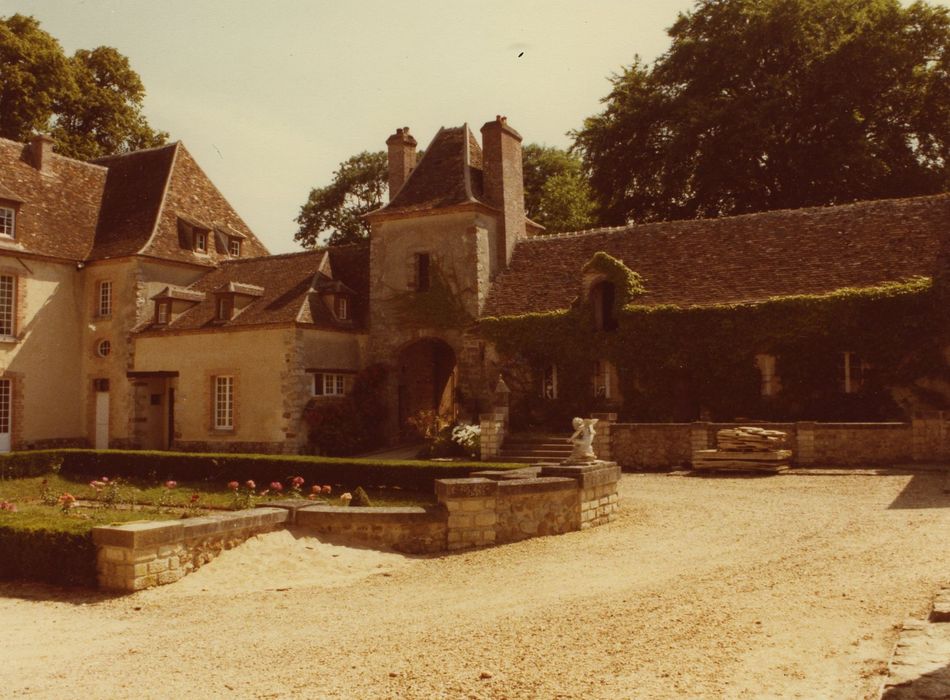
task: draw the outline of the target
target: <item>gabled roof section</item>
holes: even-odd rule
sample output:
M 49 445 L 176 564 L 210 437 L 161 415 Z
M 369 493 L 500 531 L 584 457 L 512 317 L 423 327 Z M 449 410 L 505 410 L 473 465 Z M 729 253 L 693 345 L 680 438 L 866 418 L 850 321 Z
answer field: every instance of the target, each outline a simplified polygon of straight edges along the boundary
M 150 297 L 154 300 L 176 300 L 198 302 L 203 301 L 207 295 L 203 292 L 199 292 L 191 289 L 171 285 L 166 287 L 157 294 Z
M 332 330 L 361 329 L 365 324 L 368 290 L 369 247 L 365 243 L 327 249 L 222 262 L 218 268 L 211 270 L 186 290 L 194 295 L 203 294 L 201 301 L 169 323 L 161 326 L 152 324 L 139 328 L 140 332 L 165 332 L 298 323 Z M 326 256 L 330 258 L 335 282 L 342 284 L 356 294 L 353 304 L 353 321 L 343 325 L 336 321 L 314 288 L 314 281 Z M 243 294 L 254 297 L 246 307 L 230 321 L 216 319 L 215 292 Z
M 395 197 L 385 206 L 369 215 L 435 210 L 462 204 L 479 202 L 482 194 L 482 150 L 466 124 L 460 127 L 447 128 L 442 127 L 425 150 L 422 158 Z
M 88 257 L 92 260 L 127 256 L 137 254 L 149 240 L 156 226 L 165 196 L 179 144 L 175 143 L 166 146 L 98 159 L 94 162 L 109 168 L 94 245 Z
M 641 275 L 646 291 L 635 303 L 645 305 L 707 306 L 724 303 L 755 303 L 777 296 L 826 293 L 849 287 L 870 287 L 917 277 L 932 277 L 937 273 L 950 240 L 950 193 L 916 198 L 872 201 L 832 207 L 776 211 L 725 218 L 666 222 L 532 238 L 518 242 L 509 269 L 498 278 L 490 291 L 483 316 L 502 316 L 567 309 L 581 292 L 581 268 L 596 252 L 605 252 Z
M 85 259 L 93 244 L 107 172 L 105 168 L 55 154 L 51 155 L 42 173 L 33 166 L 30 157 L 30 146 L 0 138 L 0 197 L 18 204 L 15 241 L 5 241 L 3 247 L 53 257 L 77 261 Z

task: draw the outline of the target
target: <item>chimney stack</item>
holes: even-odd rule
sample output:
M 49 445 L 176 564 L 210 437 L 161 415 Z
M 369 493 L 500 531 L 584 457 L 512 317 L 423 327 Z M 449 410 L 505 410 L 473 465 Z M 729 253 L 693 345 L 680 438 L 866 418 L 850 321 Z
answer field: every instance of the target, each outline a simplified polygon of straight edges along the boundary
M 405 182 L 416 165 L 416 151 L 417 141 L 409 132 L 409 127 L 397 128 L 395 133 L 388 138 L 386 142 L 388 149 L 388 175 L 389 197 L 390 201 L 394 198 Z
M 516 242 L 526 236 L 522 152 L 522 136 L 507 124 L 507 117 L 497 115 L 495 120 L 487 122 L 481 129 L 483 144 L 483 191 L 488 203 L 503 211 L 499 228 L 498 263 L 500 271 L 507 268 Z
M 44 134 L 37 134 L 31 140 L 30 152 L 33 166 L 40 172 L 48 172 L 50 166 L 52 150 L 54 142 L 52 138 Z

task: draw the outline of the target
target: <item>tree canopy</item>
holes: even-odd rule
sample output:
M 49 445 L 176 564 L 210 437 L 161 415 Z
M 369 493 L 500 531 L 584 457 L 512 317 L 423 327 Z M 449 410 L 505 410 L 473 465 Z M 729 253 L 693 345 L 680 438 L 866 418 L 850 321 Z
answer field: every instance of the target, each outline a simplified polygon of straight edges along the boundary
M 340 164 L 329 185 L 313 189 L 296 219 L 299 227 L 294 239 L 306 247 L 314 247 L 321 244 L 336 245 L 356 242 L 368 236 L 369 228 L 362 215 L 383 205 L 388 185 L 388 165 L 386 151 L 371 152 L 363 151 Z M 561 149 L 528 143 L 523 151 L 526 214 L 546 227 L 548 233 L 580 229 L 594 225 L 594 202 L 580 159 Z M 423 152 L 419 151 L 416 157 L 421 159 Z
M 58 41 L 42 29 L 38 21 L 31 17 L 17 14 L 0 19 L 0 136 L 19 141 L 27 141 L 34 133 L 50 133 L 56 142 L 59 153 L 82 160 L 163 144 L 168 134 L 152 130 L 142 112 L 145 90 L 140 77 L 131 67 L 126 57 L 110 46 L 78 50 L 71 58 L 65 55 Z
M 669 31 L 671 48 L 650 67 L 638 58 L 619 75 L 614 75 L 604 111 L 587 119 L 573 137 L 588 170 L 602 217 L 611 223 L 701 217 L 931 193 L 950 189 L 950 11 L 918 2 L 905 8 L 896 0 L 699 0 L 691 12 L 681 15 Z

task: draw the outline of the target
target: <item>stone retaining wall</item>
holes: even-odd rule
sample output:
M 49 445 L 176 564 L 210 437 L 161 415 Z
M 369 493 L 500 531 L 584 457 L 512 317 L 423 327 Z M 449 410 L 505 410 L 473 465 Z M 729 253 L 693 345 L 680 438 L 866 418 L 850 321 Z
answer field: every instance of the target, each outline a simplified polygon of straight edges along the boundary
M 97 546 L 97 568 L 100 588 L 112 590 L 133 591 L 174 582 L 210 561 L 224 550 L 232 548 L 254 535 L 282 528 L 288 517 L 288 511 L 280 508 L 259 508 L 252 510 L 218 514 L 172 521 L 158 521 L 92 528 L 92 540 Z
M 615 462 L 600 462 L 588 465 L 527 468 L 516 472 L 482 472 L 485 477 L 436 480 L 437 507 L 363 508 L 312 505 L 307 500 L 287 500 L 264 504 L 256 509 L 177 520 L 93 528 L 93 540 L 98 548 L 99 587 L 127 592 L 174 582 L 221 553 L 254 535 L 290 525 L 317 534 L 346 537 L 371 546 L 385 547 L 411 553 L 429 553 L 512 542 L 532 537 L 558 534 L 608 523 L 614 519 L 619 506 L 617 490 L 621 470 Z
M 950 460 L 950 412 L 931 412 L 918 414 L 911 422 L 839 423 L 798 422 L 794 423 L 750 423 L 759 427 L 783 431 L 788 434 L 788 447 L 793 453 L 793 463 L 801 465 L 849 466 L 919 462 L 940 462 Z M 613 423 L 609 425 L 611 458 L 624 467 L 634 469 L 664 469 L 688 466 L 694 450 L 714 448 L 717 430 L 751 424 L 696 422 L 692 423 L 649 424 Z
M 307 506 L 297 510 L 294 524 L 311 532 L 333 536 L 342 536 L 371 545 L 389 547 L 402 552 L 417 554 L 443 551 L 445 547 L 447 524 L 447 515 L 441 507 L 383 507 L 357 508 L 334 506 Z

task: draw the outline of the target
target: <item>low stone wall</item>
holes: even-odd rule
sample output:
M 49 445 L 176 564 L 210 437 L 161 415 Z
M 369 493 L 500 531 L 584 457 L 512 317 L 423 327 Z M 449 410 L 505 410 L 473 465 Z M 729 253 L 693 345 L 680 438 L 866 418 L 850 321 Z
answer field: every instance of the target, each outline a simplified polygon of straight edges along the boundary
M 851 466 L 870 464 L 891 464 L 913 462 L 913 432 L 910 425 L 903 423 L 879 423 L 819 424 L 815 423 L 814 427 L 812 463 Z
M 679 466 L 689 463 L 692 453 L 690 438 L 690 424 L 636 424 L 616 423 L 611 426 L 611 458 L 626 468 L 637 469 L 652 469 Z
M 714 448 L 716 434 L 720 429 L 751 425 L 785 432 L 788 436 L 787 447 L 793 451 L 793 463 L 800 465 L 850 466 L 918 462 L 940 462 L 950 460 L 950 411 L 917 414 L 911 422 L 849 423 L 798 422 L 794 423 L 713 423 L 707 422 L 656 424 L 613 423 L 609 425 L 612 459 L 627 469 L 666 469 L 686 466 L 690 463 L 693 451 Z
M 614 519 L 619 506 L 618 487 L 621 468 L 614 462 L 601 462 L 589 465 L 544 467 L 523 470 L 524 478 L 513 478 L 511 473 L 482 472 L 485 476 L 462 479 L 436 480 L 436 496 L 448 512 L 446 548 L 451 550 L 511 542 L 536 536 L 562 533 L 608 523 Z
M 436 552 L 445 550 L 447 526 L 447 514 L 442 507 L 383 507 L 357 508 L 334 506 L 309 506 L 297 509 L 294 524 L 311 532 L 333 536 L 342 536 L 371 545 L 390 547 L 398 551 L 416 554 Z
M 253 510 L 211 515 L 174 521 L 159 521 L 92 528 L 92 538 L 98 549 L 97 566 L 100 587 L 108 590 L 133 591 L 174 582 L 216 557 L 223 550 L 232 548 L 254 535 L 281 528 L 288 519 L 288 511 L 281 508 L 258 508 Z
M 410 553 L 429 553 L 512 542 L 538 536 L 558 534 L 612 522 L 619 507 L 618 486 L 621 468 L 614 462 L 598 462 L 590 465 L 530 467 L 519 471 L 482 472 L 480 477 L 436 480 L 437 507 L 363 508 L 312 505 L 306 500 L 287 500 L 269 503 L 255 509 L 179 520 L 93 528 L 93 540 L 98 548 L 98 569 L 100 588 L 131 591 L 174 582 L 250 536 L 291 525 L 316 534 L 345 537 L 372 546 L 391 548 Z

